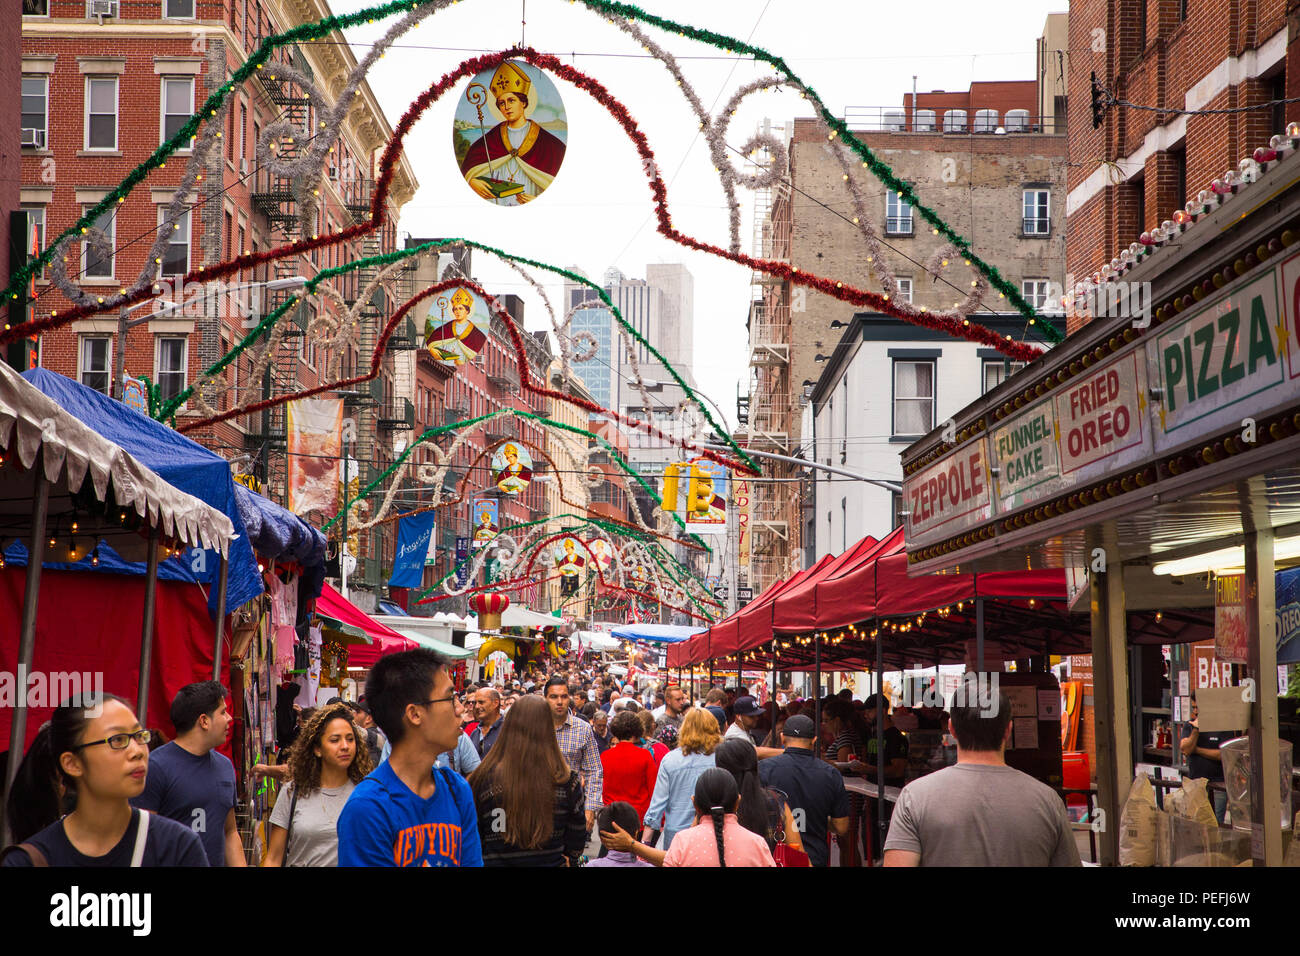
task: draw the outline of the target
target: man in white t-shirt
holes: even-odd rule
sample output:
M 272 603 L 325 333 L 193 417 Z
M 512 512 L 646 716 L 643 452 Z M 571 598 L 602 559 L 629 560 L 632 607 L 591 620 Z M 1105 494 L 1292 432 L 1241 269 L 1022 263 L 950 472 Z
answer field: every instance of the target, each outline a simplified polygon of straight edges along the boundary
M 884 866 L 1081 866 L 1080 858 L 1061 798 L 1050 788 L 1029 775 L 1006 765 L 1004 754 L 1011 731 L 1011 708 L 1007 696 L 1000 692 L 996 713 L 983 714 L 979 706 L 951 706 L 949 728 L 957 742 L 958 764 L 916 779 L 901 790 L 884 846 Z
M 740 739 L 756 747 L 758 758 L 762 759 L 779 755 L 785 752 L 779 748 L 757 747 L 751 732 L 756 725 L 764 709 L 753 696 L 741 696 L 736 699 L 733 706 L 734 720 L 727 728 L 723 739 Z

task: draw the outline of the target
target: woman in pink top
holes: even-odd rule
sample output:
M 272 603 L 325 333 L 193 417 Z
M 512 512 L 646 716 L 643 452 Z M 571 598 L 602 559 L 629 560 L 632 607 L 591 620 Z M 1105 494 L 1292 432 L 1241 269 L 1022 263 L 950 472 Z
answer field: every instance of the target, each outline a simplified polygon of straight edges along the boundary
M 696 814 L 696 825 L 677 833 L 668 851 L 657 850 L 638 842 L 615 823 L 613 832 L 601 831 L 602 842 L 610 849 L 628 851 L 658 866 L 679 867 L 775 867 L 775 862 L 764 838 L 740 826 L 736 816 L 740 798 L 735 778 L 725 770 L 713 768 L 702 773 L 697 781 L 693 798 Z

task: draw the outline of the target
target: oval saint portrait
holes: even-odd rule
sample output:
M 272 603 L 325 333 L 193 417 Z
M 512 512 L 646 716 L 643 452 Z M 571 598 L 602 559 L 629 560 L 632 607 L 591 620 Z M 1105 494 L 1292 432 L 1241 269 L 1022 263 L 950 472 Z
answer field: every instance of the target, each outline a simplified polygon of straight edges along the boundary
M 560 573 L 567 576 L 575 575 L 581 572 L 585 565 L 585 552 L 581 547 L 576 538 L 566 536 L 554 550 L 554 555 L 556 566 Z
M 485 304 L 475 294 L 462 287 L 454 290 L 450 296 L 442 295 L 436 297 L 426 318 L 425 331 L 425 346 L 436 359 L 459 366 L 471 362 L 487 341 L 484 329 L 491 328 Z
M 525 490 L 533 474 L 533 463 L 528 448 L 519 442 L 506 442 L 494 452 L 491 463 L 493 481 L 500 490 L 509 494 L 518 494 Z
M 474 76 L 457 102 L 453 131 L 453 144 L 459 169 L 470 189 L 481 198 L 497 205 L 517 206 L 532 201 L 551 185 L 564 159 L 567 140 L 567 121 L 563 104 L 553 81 L 542 71 L 520 60 L 507 60 L 495 69 Z

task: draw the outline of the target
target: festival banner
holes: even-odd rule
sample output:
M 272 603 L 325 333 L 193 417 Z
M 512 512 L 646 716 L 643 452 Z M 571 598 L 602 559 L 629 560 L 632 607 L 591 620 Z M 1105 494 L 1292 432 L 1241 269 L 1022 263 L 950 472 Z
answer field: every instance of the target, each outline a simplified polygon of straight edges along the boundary
M 685 529 L 687 533 L 717 535 L 725 534 L 727 529 L 727 469 L 718 463 L 701 458 L 691 462 L 687 471 L 688 489 L 685 517 Z M 707 508 L 697 508 L 696 503 L 707 504 Z
M 430 541 L 433 537 L 436 514 L 433 510 L 400 518 L 398 524 L 398 538 L 392 573 L 388 587 L 415 588 L 421 586 Z
M 290 510 L 299 515 L 314 511 L 332 515 L 338 510 L 339 461 L 341 453 L 343 403 L 341 399 L 301 399 L 287 403 L 288 480 L 288 505 Z
M 751 513 L 751 482 L 748 477 L 737 476 L 734 483 L 732 505 L 736 512 L 738 528 L 738 568 L 747 569 L 750 563 L 751 541 L 750 531 Z
M 491 544 L 496 538 L 500 530 L 499 515 L 499 504 L 495 499 L 487 498 L 479 498 L 472 501 L 471 516 L 473 531 L 472 535 L 473 547 L 476 550 Z

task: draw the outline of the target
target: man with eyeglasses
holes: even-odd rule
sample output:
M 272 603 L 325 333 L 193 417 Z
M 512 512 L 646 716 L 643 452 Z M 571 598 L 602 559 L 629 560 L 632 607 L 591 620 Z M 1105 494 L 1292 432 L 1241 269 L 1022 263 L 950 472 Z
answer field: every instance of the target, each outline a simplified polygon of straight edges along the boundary
M 235 774 L 231 760 L 215 750 L 226 741 L 232 721 L 226 705 L 226 690 L 217 680 L 187 684 L 176 694 L 169 713 L 176 732 L 176 739 L 151 753 L 144 792 L 130 801 L 133 806 L 168 817 L 190 828 L 203 844 L 210 866 L 247 866 L 234 811 L 236 799 Z
M 434 765 L 440 754 L 456 749 L 461 732 L 461 720 L 446 657 L 424 648 L 387 655 L 374 664 L 365 686 L 372 715 L 392 745 L 389 758 L 357 785 L 337 821 L 339 866 L 420 867 L 482 866 L 482 858 L 475 806 L 469 785 L 460 774 Z

